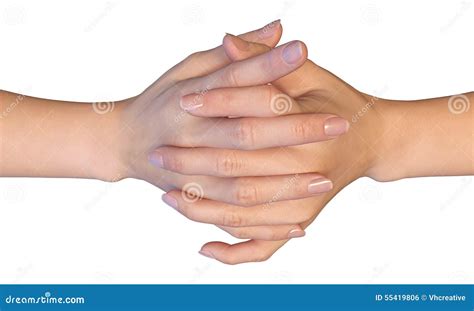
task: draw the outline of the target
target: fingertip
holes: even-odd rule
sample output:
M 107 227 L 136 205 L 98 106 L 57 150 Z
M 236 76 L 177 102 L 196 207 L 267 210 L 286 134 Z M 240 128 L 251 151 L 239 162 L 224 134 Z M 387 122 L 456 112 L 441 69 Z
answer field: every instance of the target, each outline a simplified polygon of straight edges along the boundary
M 268 46 L 274 48 L 281 38 L 282 34 L 282 28 L 280 18 L 256 30 L 252 31 L 239 35 L 239 37 L 247 41 L 263 44 Z
M 307 59 L 308 54 L 306 46 L 304 42 L 297 40 L 288 43 L 284 45 L 281 54 L 281 56 L 286 64 L 293 66 L 301 66 Z
M 272 29 L 271 33 L 267 36 L 263 36 L 258 38 L 262 39 L 260 40 L 255 41 L 261 43 L 265 44 L 270 47 L 275 47 L 282 37 L 283 29 L 280 18 L 268 24 L 268 25 L 262 28 L 262 30 L 268 28 Z
M 307 46 L 304 42 L 300 41 L 299 41 L 301 45 L 302 52 L 302 56 L 305 61 L 308 57 L 308 51 Z
M 336 137 L 344 134 L 347 133 L 350 127 L 350 122 L 345 119 L 334 115 L 325 120 L 324 125 L 324 132 L 326 136 L 331 137 Z
M 188 94 L 181 97 L 179 103 L 180 107 L 184 110 L 188 112 L 191 112 L 200 108 L 204 106 L 203 98 L 203 94 L 199 93 L 195 94 Z
M 230 244 L 224 242 L 216 241 L 212 241 L 206 243 L 202 246 L 200 251 L 204 251 L 208 252 L 217 251 L 230 246 Z
M 236 36 L 227 33 L 224 37 L 223 40 L 223 45 L 226 55 L 233 61 L 239 60 L 241 58 L 240 55 L 245 52 L 248 51 L 249 47 L 249 43 L 246 41 Z
M 169 192 L 162 195 L 162 201 L 168 205 L 176 210 L 178 210 L 178 201 L 175 196 L 172 195 L 171 192 Z
M 290 239 L 302 237 L 304 237 L 306 233 L 305 232 L 300 226 L 298 226 L 288 232 L 288 234 L 287 238 Z
M 225 263 L 225 260 L 222 259 L 222 251 L 226 248 L 230 246 L 231 245 L 223 242 L 215 241 L 211 241 L 213 242 L 208 242 L 203 245 L 199 251 L 200 254 L 202 255 Z

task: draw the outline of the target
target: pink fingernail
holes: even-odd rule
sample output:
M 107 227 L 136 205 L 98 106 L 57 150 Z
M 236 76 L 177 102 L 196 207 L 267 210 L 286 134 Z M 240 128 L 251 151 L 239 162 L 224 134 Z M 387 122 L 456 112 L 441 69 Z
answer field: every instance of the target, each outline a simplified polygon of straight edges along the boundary
M 274 35 L 280 24 L 280 19 L 278 19 L 266 25 L 260 29 L 259 33 L 259 37 L 263 39 L 266 38 L 272 37 Z
M 177 200 L 170 195 L 166 193 L 162 195 L 162 200 L 168 205 L 174 208 L 174 209 L 178 209 L 178 204 Z
M 304 231 L 300 229 L 293 229 L 291 230 L 290 230 L 288 234 L 288 238 L 296 238 L 305 236 L 305 231 Z
M 214 259 L 214 256 L 208 251 L 204 250 L 200 250 L 199 253 L 200 254 L 206 257 Z
M 324 124 L 324 131 L 327 136 L 338 136 L 343 134 L 347 132 L 349 128 L 350 125 L 348 121 L 343 118 L 339 117 L 332 117 L 328 119 L 327 119 Z
M 204 104 L 202 99 L 203 95 L 201 94 L 190 94 L 192 95 L 187 95 L 182 97 L 180 100 L 180 106 L 183 110 L 187 111 L 191 111 L 199 108 L 203 106 L 203 104 Z
M 292 64 L 296 63 L 302 58 L 303 54 L 303 47 L 301 42 L 297 41 L 290 43 L 283 49 L 282 56 L 284 60 L 287 64 Z
M 330 191 L 333 187 L 332 181 L 326 178 L 319 178 L 310 182 L 308 186 L 308 192 L 314 194 L 318 194 Z
M 160 154 L 156 152 L 152 152 L 148 157 L 150 163 L 159 168 L 163 168 L 164 167 L 164 163 L 163 156 Z

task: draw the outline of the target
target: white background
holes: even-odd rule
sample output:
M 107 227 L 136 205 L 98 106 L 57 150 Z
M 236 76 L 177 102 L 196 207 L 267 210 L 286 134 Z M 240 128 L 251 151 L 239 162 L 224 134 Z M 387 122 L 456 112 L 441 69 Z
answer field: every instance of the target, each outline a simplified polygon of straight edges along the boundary
M 234 241 L 215 227 L 190 222 L 160 201 L 161 191 L 143 182 L 131 180 L 108 184 L 97 181 L 66 179 L 0 179 L 0 283 L 39 283 L 470 283 L 474 282 L 474 252 L 472 239 L 474 235 L 473 177 L 449 177 L 413 179 L 381 184 L 365 178 L 353 183 L 335 198 L 308 229 L 306 238 L 292 240 L 265 263 L 227 266 L 198 255 L 201 244 L 211 240 Z M 302 39 L 309 47 L 310 57 L 362 91 L 388 98 L 409 99 L 449 95 L 474 90 L 473 63 L 474 4 L 470 1 L 324 1 L 199 1 L 75 1 L 0 1 L 0 88 L 41 97 L 82 101 L 117 100 L 138 94 L 165 71 L 190 53 L 218 45 L 225 32 L 238 33 L 256 28 L 281 17 L 284 28 L 283 41 Z

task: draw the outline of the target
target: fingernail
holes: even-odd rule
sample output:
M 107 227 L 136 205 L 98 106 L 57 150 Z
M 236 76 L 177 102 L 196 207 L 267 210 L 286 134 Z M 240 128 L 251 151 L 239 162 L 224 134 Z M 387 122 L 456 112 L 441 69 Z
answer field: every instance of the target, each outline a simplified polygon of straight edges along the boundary
M 200 250 L 199 253 L 200 254 L 206 257 L 214 259 L 214 256 L 208 251 L 204 250 Z
M 338 136 L 343 134 L 347 132 L 350 126 L 348 121 L 342 118 L 338 117 L 332 117 L 328 119 L 327 119 L 324 124 L 324 131 L 327 136 Z
M 291 64 L 295 63 L 300 60 L 303 54 L 303 48 L 301 42 L 297 41 L 290 43 L 283 49 L 282 56 L 284 60 L 287 64 Z
M 232 41 L 237 48 L 242 51 L 248 51 L 250 46 L 250 44 L 246 41 L 238 37 L 231 34 L 227 33 L 228 36 L 232 37 L 233 41 Z
M 280 19 L 278 19 L 266 25 L 260 29 L 259 33 L 259 37 L 262 38 L 268 38 L 273 36 L 278 28 L 278 27 L 280 24 Z
M 304 231 L 300 229 L 292 229 L 288 234 L 288 238 L 294 238 L 303 237 L 305 235 L 305 231 Z
M 175 209 L 179 208 L 178 207 L 178 203 L 176 199 L 169 195 L 170 194 L 165 193 L 162 197 L 163 202 L 164 202 Z
M 308 191 L 309 193 L 318 194 L 330 191 L 333 187 L 332 181 L 326 178 L 319 178 L 314 180 L 313 180 L 309 183 L 308 187 Z
M 156 152 L 152 152 L 148 157 L 150 163 L 157 167 L 162 168 L 164 167 L 164 163 L 163 156 L 160 154 Z
M 180 107 L 186 111 L 191 111 L 199 108 L 203 106 L 202 94 L 191 94 L 193 95 L 188 95 L 181 97 L 180 102 Z

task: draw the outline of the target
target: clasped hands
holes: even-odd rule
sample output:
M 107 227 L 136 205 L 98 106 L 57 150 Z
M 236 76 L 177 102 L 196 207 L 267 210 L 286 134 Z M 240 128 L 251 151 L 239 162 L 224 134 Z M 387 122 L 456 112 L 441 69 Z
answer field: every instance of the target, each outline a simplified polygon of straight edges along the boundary
M 329 72 L 307 59 L 307 48 L 301 41 L 292 41 L 276 47 L 282 33 L 281 24 L 277 21 L 258 30 L 238 36 L 225 35 L 222 46 L 210 50 L 193 54 L 170 70 L 140 95 L 119 104 L 121 122 L 129 128 L 121 155 L 122 175 L 145 180 L 166 191 L 163 201 L 191 220 L 215 225 L 233 236 L 246 241 L 232 245 L 221 242 L 209 242 L 200 249 L 201 254 L 229 264 L 266 260 L 290 239 L 304 236 L 305 230 L 334 195 L 352 181 L 362 176 L 382 179 L 377 166 L 377 133 L 383 130 L 381 107 L 377 104 L 358 122 L 349 122 L 370 100 L 369 96 L 356 90 Z

